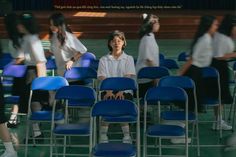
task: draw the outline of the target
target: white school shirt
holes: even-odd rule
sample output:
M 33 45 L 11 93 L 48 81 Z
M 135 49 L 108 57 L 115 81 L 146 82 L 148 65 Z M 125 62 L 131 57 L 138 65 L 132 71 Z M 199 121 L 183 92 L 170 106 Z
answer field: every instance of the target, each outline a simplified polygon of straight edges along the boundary
M 106 78 L 113 77 L 125 77 L 125 75 L 136 75 L 135 70 L 134 61 L 132 56 L 128 55 L 127 54 L 123 52 L 121 56 L 117 59 L 116 59 L 110 54 L 108 54 L 104 56 L 100 59 L 98 68 L 97 75 L 98 77 L 102 76 Z M 133 93 L 130 91 L 124 91 L 126 92 Z
M 234 51 L 235 47 L 233 40 L 230 37 L 218 32 L 216 33 L 215 34 L 213 40 L 213 56 L 216 57 L 222 57 L 226 54 L 228 53 L 232 53 Z
M 9 51 L 12 57 L 15 58 L 24 58 L 24 53 L 22 49 L 20 48 L 16 48 L 13 46 L 13 42 L 10 40 L 9 39 L 8 45 Z
M 34 66 L 39 62 L 45 62 L 46 64 L 46 59 L 44 53 L 43 47 L 41 42 L 37 35 L 33 35 L 29 34 L 31 35 L 25 35 L 23 38 L 22 49 L 24 53 L 24 63 L 29 66 Z
M 157 43 L 156 42 L 155 37 L 153 33 L 149 33 L 141 38 L 139 46 L 138 56 L 136 64 L 136 72 L 138 73 L 139 70 L 144 67 L 148 67 L 147 63 L 146 65 L 146 60 L 152 60 L 154 64 L 154 66 L 159 66 L 159 47 Z M 149 79 L 141 79 L 143 80 L 138 80 L 139 83 L 144 83 L 152 81 Z
M 66 31 L 65 42 L 63 46 L 62 47 L 57 37 L 57 33 L 54 33 L 51 39 L 51 52 L 54 54 L 57 67 L 57 74 L 61 76 L 64 76 L 66 62 L 68 62 L 75 54 L 79 52 L 82 54 L 84 54 L 87 50 L 87 48 L 78 40 L 76 36 L 71 33 L 67 32 Z M 77 63 L 74 63 L 73 66 L 76 66 Z
M 207 33 L 200 37 L 196 43 L 193 48 L 192 61 L 193 59 L 192 65 L 194 65 L 200 68 L 206 67 L 210 65 L 212 60 L 213 54 L 212 41 L 212 37 Z

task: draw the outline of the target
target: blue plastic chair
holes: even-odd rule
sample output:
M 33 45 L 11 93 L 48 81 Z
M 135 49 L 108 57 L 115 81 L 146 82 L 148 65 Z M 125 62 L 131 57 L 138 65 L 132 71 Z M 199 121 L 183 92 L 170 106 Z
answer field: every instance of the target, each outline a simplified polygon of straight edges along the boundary
M 189 112 L 188 115 L 188 121 L 193 124 L 192 139 L 194 136 L 194 132 L 196 128 L 196 132 L 197 146 L 198 156 L 200 156 L 199 137 L 198 117 L 197 99 L 196 96 L 196 90 L 194 81 L 190 78 L 185 76 L 167 76 L 160 79 L 158 86 L 163 87 L 179 87 L 186 90 L 191 90 L 192 93 L 193 91 L 193 102 L 192 102 L 194 106 L 194 112 Z M 161 113 L 161 119 L 165 120 L 169 120 L 173 121 L 177 120 L 178 121 L 184 121 L 185 119 L 185 111 L 179 110 L 175 110 L 173 111 L 165 111 Z M 188 99 L 189 97 L 191 95 L 188 95 Z
M 137 97 L 139 97 L 139 95 L 137 89 L 137 85 L 134 79 L 125 77 L 110 77 L 112 78 L 107 78 L 102 81 L 99 88 L 99 95 L 98 97 L 101 101 L 101 92 L 104 91 L 108 90 L 117 91 L 133 90 L 131 91 L 136 92 Z M 119 121 L 123 121 L 123 122 L 127 121 L 131 121 L 135 118 L 131 116 L 124 116 L 116 117 L 110 116 L 106 116 L 102 119 L 106 122 L 111 123 Z M 137 103 L 138 109 L 139 107 L 139 100 Z M 136 132 L 136 135 L 140 134 L 140 132 Z M 139 120 L 137 124 L 139 128 Z M 137 142 L 139 142 L 138 138 L 137 140 L 136 138 Z M 140 145 L 140 143 L 137 144 Z M 139 150 L 137 151 L 140 152 Z M 139 147 L 137 148 L 139 149 Z
M 218 95 L 217 98 L 209 97 L 205 95 L 204 96 L 202 101 L 203 105 L 207 108 L 209 107 L 213 107 L 221 106 L 222 102 L 221 104 L 221 95 L 220 82 L 220 78 L 219 73 L 216 68 L 210 67 L 204 67 L 206 68 L 202 68 L 202 77 L 204 81 L 204 79 L 213 78 L 217 80 L 218 91 Z M 199 121 L 202 122 L 214 122 L 218 123 L 219 126 L 221 126 L 220 121 L 214 120 L 210 121 Z M 219 116 L 222 117 L 222 111 L 221 107 L 219 107 Z M 222 129 L 223 128 L 219 127 L 220 135 L 220 140 L 222 137 Z
M 165 67 L 145 67 L 141 69 L 140 69 L 137 75 L 137 78 L 140 79 L 160 79 L 161 77 L 168 76 L 170 75 L 169 70 Z
M 179 69 L 179 67 L 176 61 L 172 59 L 163 59 L 165 60 L 160 60 L 160 66 L 163 66 L 171 70 L 178 69 Z
M 178 138 L 184 136 L 185 136 L 185 156 L 188 157 L 188 141 L 187 143 L 188 137 L 188 97 L 185 91 L 182 89 L 178 87 L 154 87 L 150 89 L 146 93 L 145 97 L 144 114 L 144 119 L 143 146 L 143 156 L 148 156 L 147 151 L 148 145 L 147 140 L 148 136 L 150 138 L 158 138 L 159 140 L 159 155 L 157 156 L 163 156 L 162 151 L 162 139 Z M 169 105 L 169 103 L 178 103 L 176 102 L 185 104 L 185 128 L 175 125 L 160 124 L 160 114 L 158 115 L 159 119 L 159 120 L 158 124 L 147 126 L 147 106 L 150 105 L 157 105 L 158 107 L 159 113 L 162 113 L 161 112 L 161 105 Z
M 96 117 L 111 117 L 118 118 L 124 116 L 124 117 L 129 116 L 134 117 L 136 118 L 131 121 L 128 120 L 124 122 L 131 123 L 136 123 L 136 132 L 139 133 L 139 129 L 140 129 L 138 124 L 139 122 L 139 113 L 137 106 L 132 102 L 128 100 L 105 100 L 99 102 L 95 104 L 92 110 L 91 116 L 93 117 L 94 125 L 93 132 L 93 136 L 96 137 L 97 127 L 95 121 L 96 121 Z M 122 157 L 136 157 L 134 156 L 140 157 L 139 150 L 140 149 L 139 134 L 137 134 L 136 148 L 134 145 L 130 144 L 117 142 L 101 143 L 96 144 L 96 140 L 93 141 L 95 141 L 93 149 L 91 155 L 95 157 Z M 113 123 L 122 123 L 125 121 L 117 121 Z
M 91 109 L 91 108 L 94 104 L 96 100 L 96 95 L 95 91 L 91 88 L 77 85 L 74 85 L 70 86 L 66 86 L 61 88 L 56 92 L 55 99 L 58 100 L 64 100 L 65 102 L 65 123 L 60 125 L 52 125 L 55 126 L 52 131 L 53 133 L 53 137 L 55 142 L 55 146 L 57 147 L 56 140 L 56 136 L 63 136 L 64 140 L 63 149 L 63 156 L 70 155 L 74 155 L 72 154 L 67 154 L 66 148 L 71 146 L 71 145 L 67 145 L 67 137 L 73 137 L 80 136 L 88 137 L 89 145 L 89 152 L 86 154 L 81 154 L 79 155 L 89 156 L 89 154 L 92 150 L 92 125 L 91 120 L 90 118 L 90 123 L 77 123 L 73 122 L 73 123 L 69 122 L 68 117 L 69 117 L 68 110 L 69 106 L 68 105 L 68 101 L 71 100 L 76 100 L 76 105 L 75 103 L 73 107 L 83 108 L 87 108 Z M 51 154 L 53 155 L 53 145 L 51 145 L 50 149 L 52 152 Z M 53 111 L 55 111 L 56 106 L 56 102 L 54 105 Z M 80 147 L 85 145 L 72 145 L 76 146 Z M 53 122 L 54 124 L 54 120 L 53 118 Z M 82 113 L 77 113 L 80 114 Z M 90 115 L 89 116 L 91 119 Z
M 159 54 L 159 59 L 160 61 L 165 59 L 165 58 L 164 54 L 160 53 Z
M 29 136 L 29 131 L 30 127 L 33 122 L 46 122 L 51 124 L 51 129 L 49 130 L 52 130 L 52 122 L 53 116 L 55 121 L 62 120 L 64 119 L 64 115 L 60 113 L 53 115 L 53 112 L 51 111 L 41 111 L 31 112 L 31 102 L 33 91 L 37 90 L 48 91 L 56 91 L 62 87 L 67 86 L 68 86 L 68 83 L 66 79 L 62 77 L 58 76 L 52 77 L 54 76 L 50 76 L 46 77 L 39 77 L 34 79 L 31 85 L 31 89 L 29 99 L 28 109 L 26 127 L 26 131 L 25 150 L 25 156 L 27 157 L 28 151 L 28 141 L 30 137 Z M 33 145 L 36 145 L 35 140 L 33 137 Z M 52 136 L 52 132 L 51 131 L 49 140 Z M 50 140 L 50 146 L 52 143 L 52 141 Z
M 97 71 L 99 63 L 99 59 L 94 59 L 96 60 L 91 60 L 90 65 L 89 67 L 95 69 Z
M 25 65 L 15 65 L 12 64 L 5 66 L 3 70 L 2 77 L 4 89 L 5 91 L 6 89 L 7 92 L 12 90 L 11 89 L 13 83 L 13 79 L 16 78 L 21 78 L 25 76 L 27 68 Z M 15 95 L 9 94 L 5 96 L 4 95 L 4 100 L 5 104 L 10 104 L 10 105 L 14 104 L 18 104 L 19 103 L 19 99 L 20 97 Z M 4 79 L 7 78 L 9 79 Z
M 93 60 L 96 60 L 96 56 L 92 53 L 91 52 L 87 52 L 83 54 L 80 59 L 80 67 L 90 67 Z

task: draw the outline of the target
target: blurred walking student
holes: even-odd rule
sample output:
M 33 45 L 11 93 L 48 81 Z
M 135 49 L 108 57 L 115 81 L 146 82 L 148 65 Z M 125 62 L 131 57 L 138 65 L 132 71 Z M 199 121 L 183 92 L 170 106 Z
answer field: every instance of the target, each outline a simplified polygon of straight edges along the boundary
M 133 77 L 137 74 L 135 74 L 135 69 L 133 57 L 125 53 L 124 50 L 126 46 L 126 41 L 124 33 L 117 30 L 111 33 L 108 39 L 108 47 L 109 51 L 108 54 L 102 57 L 101 58 L 99 63 L 97 76 L 100 81 L 110 77 Z M 102 95 L 102 99 L 106 100 L 111 99 L 127 99 L 132 100 L 133 98 L 133 93 L 130 91 L 105 91 L 100 95 Z M 109 126 L 109 124 L 105 122 L 102 122 L 101 125 L 100 135 L 100 139 L 99 139 L 101 143 L 106 143 L 108 142 L 108 138 L 107 134 Z M 130 134 L 129 125 L 130 124 L 122 124 L 122 130 L 124 135 L 123 140 L 124 143 L 131 143 L 132 141 Z
M 227 60 L 232 58 L 236 58 L 235 47 L 233 39 L 234 38 L 235 40 L 236 36 L 236 16 L 228 14 L 229 15 L 225 15 L 219 27 L 218 32 L 215 33 L 213 40 L 213 60 L 211 66 L 215 67 L 218 71 L 220 75 L 220 79 L 221 97 L 222 104 L 231 104 L 233 100 L 229 87 L 229 70 Z M 221 122 L 221 126 L 223 130 L 231 130 L 232 126 L 228 125 L 222 118 L 223 117 L 219 117 L 219 119 Z M 217 89 L 215 89 L 214 82 L 210 82 L 214 85 L 211 92 L 213 96 L 217 96 Z M 218 128 L 220 127 L 215 124 L 213 124 L 213 129 L 220 129 Z M 218 117 L 218 107 L 215 110 L 216 117 Z
M 46 60 L 42 44 L 38 36 L 39 31 L 38 26 L 38 25 L 34 16 L 30 13 L 23 13 L 20 17 L 20 22 L 17 26 L 19 32 L 23 34 L 22 43 L 21 47 L 24 53 L 24 62 L 27 66 L 26 81 L 25 79 L 26 88 L 22 94 L 20 98 L 20 103 L 23 107 L 19 108 L 24 110 L 21 112 L 26 112 L 27 114 L 28 105 L 28 101 L 30 93 L 31 84 L 34 79 L 38 77 L 41 77 L 46 76 L 46 64 L 45 66 Z M 34 111 L 38 111 L 42 109 L 42 106 L 48 103 L 48 92 L 36 91 L 34 91 L 33 94 L 31 104 L 31 110 Z M 33 137 L 38 137 L 42 136 L 41 132 L 37 123 L 36 122 L 33 126 L 34 133 Z
M 17 154 L 15 150 L 14 149 L 11 139 L 9 131 L 5 124 L 7 121 L 7 119 L 5 115 L 4 99 L 3 94 L 4 94 L 3 91 L 1 79 L 0 80 L 0 137 L 3 142 L 3 144 L 5 147 L 5 151 L 0 157 L 17 157 Z M 1 46 L 0 44 L 0 56 L 2 52 Z
M 183 75 L 188 76 L 194 80 L 196 87 L 197 98 L 198 106 L 198 110 L 201 111 L 203 110 L 202 103 L 202 99 L 204 91 L 203 86 L 202 72 L 202 68 L 210 66 L 213 56 L 213 49 L 212 44 L 213 36 L 217 30 L 218 28 L 218 22 L 215 17 L 206 15 L 201 17 L 199 26 L 196 33 L 190 48 L 190 56 L 189 60 L 185 63 L 180 71 L 180 75 Z M 193 103 L 191 103 L 192 105 L 188 108 L 192 111 L 194 111 L 194 107 Z
M 138 56 L 136 64 L 136 72 L 138 73 L 139 70 L 144 67 L 157 66 L 159 66 L 159 47 L 156 41 L 155 37 L 155 33 L 157 33 L 159 31 L 160 27 L 159 19 L 156 15 L 150 14 L 143 14 L 143 22 L 139 31 L 139 35 L 141 39 L 139 45 Z M 138 80 L 139 86 L 139 93 L 140 97 L 144 97 L 145 94 L 147 90 L 151 87 L 155 86 L 156 81 L 150 80 L 148 79 Z
M 7 31 L 9 39 L 9 43 L 8 45 L 10 54 L 13 56 L 14 60 L 12 64 L 23 64 L 24 62 L 24 52 L 22 51 L 21 44 L 21 39 L 22 35 L 18 32 L 17 27 L 17 26 L 19 23 L 19 16 L 15 13 L 8 13 L 4 18 L 5 27 Z M 26 78 L 14 78 L 13 85 L 12 95 L 15 95 L 20 96 L 20 95 L 25 88 L 24 85 L 24 79 Z M 19 110 L 18 104 L 14 104 L 12 108 L 12 113 L 7 125 L 9 128 L 13 128 L 17 127 L 17 123 L 18 123 L 17 119 L 17 115 Z
M 87 50 L 87 49 L 77 38 L 72 32 L 68 26 L 65 19 L 64 15 L 61 13 L 55 13 L 50 16 L 49 21 L 50 19 L 50 30 L 49 35 L 50 33 L 51 48 L 51 52 L 55 57 L 55 59 L 57 67 L 57 74 L 61 76 L 63 76 L 65 71 L 76 65 L 76 63 L 79 59 Z

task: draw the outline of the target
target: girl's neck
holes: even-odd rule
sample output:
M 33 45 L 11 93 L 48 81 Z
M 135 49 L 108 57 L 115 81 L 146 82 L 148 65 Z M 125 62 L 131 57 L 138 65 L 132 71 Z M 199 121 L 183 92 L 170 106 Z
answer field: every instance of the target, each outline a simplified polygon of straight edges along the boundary
M 114 49 L 112 52 L 112 56 L 116 59 L 117 59 L 121 56 L 123 51 L 122 50 L 118 51 L 114 51 Z

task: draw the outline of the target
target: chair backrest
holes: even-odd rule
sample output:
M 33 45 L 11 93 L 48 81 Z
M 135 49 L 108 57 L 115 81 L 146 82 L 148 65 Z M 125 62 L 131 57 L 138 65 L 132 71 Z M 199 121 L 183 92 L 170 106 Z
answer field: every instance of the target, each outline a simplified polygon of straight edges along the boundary
M 169 70 L 167 68 L 163 67 L 145 67 L 141 69 L 140 69 L 137 76 L 138 79 L 158 79 L 165 76 L 169 76 L 170 74 Z
M 130 115 L 134 116 L 138 116 L 138 110 L 136 106 L 132 101 L 126 100 L 102 100 L 104 101 L 100 101 L 95 104 L 92 109 L 92 114 L 91 112 L 92 117 L 100 116 L 117 117 Z
M 72 85 L 70 86 L 65 86 L 57 90 L 55 97 L 55 99 L 56 99 L 60 100 L 59 99 L 82 100 L 90 100 L 95 102 L 96 98 L 96 93 L 92 88 L 84 86 L 76 85 Z
M 186 102 L 188 99 L 188 97 L 186 93 L 182 88 L 176 87 L 161 87 L 157 86 L 159 87 L 155 87 L 148 89 L 148 90 L 145 96 L 145 101 L 150 102 L 158 102 L 158 101 L 162 103 L 182 102 Z
M 56 62 L 55 64 L 55 59 L 51 58 L 49 59 L 47 59 L 46 67 L 48 70 L 57 69 Z
M 87 52 L 83 54 L 80 59 L 80 66 L 83 67 L 90 67 L 92 61 L 96 59 L 96 57 L 93 53 L 89 52 Z
M 160 60 L 160 66 L 163 66 L 169 69 L 179 69 L 179 67 L 176 61 L 172 59 L 163 59 L 165 60 Z
M 202 77 L 205 78 L 215 78 L 219 79 L 219 72 L 217 71 L 218 70 L 213 67 L 205 67 L 203 68 L 202 69 Z
M 67 80 L 64 78 L 60 76 L 49 76 L 45 77 L 39 77 L 34 79 L 31 86 L 31 90 L 41 90 L 54 91 L 59 89 L 64 86 L 67 86 L 68 84 Z
M 65 78 L 69 80 L 77 80 L 92 79 L 96 79 L 97 77 L 97 73 L 94 69 L 87 67 L 72 67 L 71 69 L 66 71 L 64 75 Z
M 18 78 L 23 77 L 25 76 L 27 68 L 27 66 L 23 65 L 15 65 L 11 64 L 6 66 L 5 66 L 3 70 L 2 76 L 5 77 L 14 77 Z
M 91 60 L 90 65 L 89 67 L 95 69 L 97 71 L 99 63 L 99 59 L 94 59 L 96 60 Z
M 168 76 L 161 78 L 159 81 L 158 86 L 163 87 L 178 87 L 186 89 L 195 89 L 195 85 L 194 81 L 190 78 L 185 76 Z
M 100 85 L 100 91 L 109 90 L 117 91 L 132 90 L 137 90 L 137 85 L 134 79 L 125 77 L 110 77 L 112 78 L 107 78 L 102 81 Z

